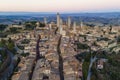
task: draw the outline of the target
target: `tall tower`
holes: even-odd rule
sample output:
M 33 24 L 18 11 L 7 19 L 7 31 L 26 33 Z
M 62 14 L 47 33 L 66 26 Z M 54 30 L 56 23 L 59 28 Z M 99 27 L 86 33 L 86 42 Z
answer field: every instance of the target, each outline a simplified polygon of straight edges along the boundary
M 75 34 L 76 32 L 76 22 L 74 22 L 73 25 L 73 30 Z
M 36 22 L 36 29 L 39 29 L 40 23 L 38 22 Z
M 59 29 L 59 33 L 62 34 L 63 30 L 62 26 L 63 22 L 61 18 L 60 20 L 60 24 Z
M 61 18 L 60 20 L 60 25 L 62 25 L 63 24 L 63 20 Z
M 49 26 L 49 30 L 51 30 L 52 26 L 50 22 Z
M 68 26 L 70 29 L 71 23 L 71 17 L 69 15 L 68 20 Z
M 61 26 L 60 25 L 60 16 L 58 12 L 57 14 L 57 27 Z
M 60 32 L 58 33 L 62 34 L 63 30 L 62 25 L 60 25 Z
M 47 19 L 48 18 L 44 17 L 44 22 L 45 26 L 47 23 Z
M 83 24 L 82 20 L 80 24 L 81 30 L 83 26 Z

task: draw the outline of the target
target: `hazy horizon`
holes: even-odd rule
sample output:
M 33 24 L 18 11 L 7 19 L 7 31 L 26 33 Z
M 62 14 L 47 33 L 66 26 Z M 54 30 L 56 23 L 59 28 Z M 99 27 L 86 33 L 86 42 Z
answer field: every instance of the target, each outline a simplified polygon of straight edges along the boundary
M 118 0 L 51 0 L 53 1 L 49 0 L 6 0 L 2 1 L 4 0 L 0 0 L 1 4 L 0 2 L 0 12 L 53 12 L 68 13 L 76 13 L 83 12 L 81 13 L 88 12 L 96 12 L 94 13 L 98 12 L 96 13 L 103 12 L 120 12 L 120 4 L 119 6 L 120 1 Z

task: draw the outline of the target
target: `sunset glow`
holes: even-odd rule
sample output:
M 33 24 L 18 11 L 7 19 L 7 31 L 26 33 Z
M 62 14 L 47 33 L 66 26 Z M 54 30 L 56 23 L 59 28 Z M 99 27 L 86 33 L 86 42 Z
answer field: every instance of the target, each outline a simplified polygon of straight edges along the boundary
M 40 12 L 92 12 L 107 11 L 120 11 L 120 4 L 119 6 L 120 0 L 0 0 L 0 11 L 25 11 Z

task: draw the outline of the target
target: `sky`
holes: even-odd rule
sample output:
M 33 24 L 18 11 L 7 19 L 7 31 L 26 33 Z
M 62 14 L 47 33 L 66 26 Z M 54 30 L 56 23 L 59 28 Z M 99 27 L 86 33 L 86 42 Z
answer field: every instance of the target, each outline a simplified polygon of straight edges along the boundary
M 0 0 L 0 11 L 7 12 L 5 11 L 9 12 L 7 11 L 16 12 L 120 12 L 120 0 Z

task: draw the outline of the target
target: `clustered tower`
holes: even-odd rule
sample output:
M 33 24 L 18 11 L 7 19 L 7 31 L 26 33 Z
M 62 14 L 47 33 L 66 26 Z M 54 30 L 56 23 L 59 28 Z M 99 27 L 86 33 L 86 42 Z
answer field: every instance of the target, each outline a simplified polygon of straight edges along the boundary
M 72 27 L 71 26 L 71 17 L 69 15 L 68 20 L 68 28 Z
M 73 25 L 73 32 L 76 33 L 76 22 L 74 22 Z
M 63 25 L 64 27 L 63 23 L 62 18 L 61 20 L 60 15 L 61 14 L 57 13 L 57 25 L 59 34 L 64 34 L 65 31 L 63 29 Z M 71 22 L 72 24 L 71 17 L 69 15 L 67 22 L 67 28 L 70 29 L 71 27 Z M 77 33 L 77 28 L 76 30 L 77 26 L 75 20 L 73 23 L 73 33 Z M 82 21 L 81 20 L 80 27 L 82 30 L 83 25 Z
M 45 26 L 47 23 L 47 19 L 48 18 L 44 17 L 44 22 Z
M 60 25 L 60 16 L 58 12 L 57 14 L 57 27 L 61 26 Z

